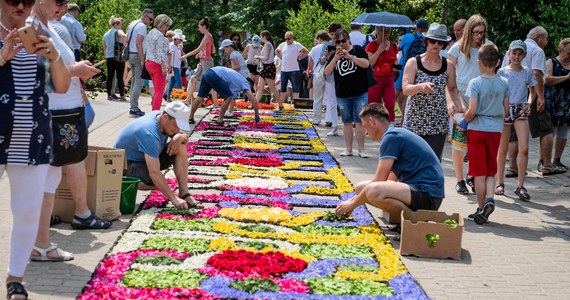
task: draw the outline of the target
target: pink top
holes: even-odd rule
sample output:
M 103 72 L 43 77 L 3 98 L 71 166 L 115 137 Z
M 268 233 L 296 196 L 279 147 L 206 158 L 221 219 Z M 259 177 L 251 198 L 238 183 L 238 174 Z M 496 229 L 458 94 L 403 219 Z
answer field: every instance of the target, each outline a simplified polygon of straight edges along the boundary
M 199 51 L 198 57 L 200 58 L 200 61 L 208 60 L 212 60 L 212 52 L 213 46 L 212 48 L 213 38 L 212 36 L 209 32 L 206 37 L 208 40 L 205 47 Z

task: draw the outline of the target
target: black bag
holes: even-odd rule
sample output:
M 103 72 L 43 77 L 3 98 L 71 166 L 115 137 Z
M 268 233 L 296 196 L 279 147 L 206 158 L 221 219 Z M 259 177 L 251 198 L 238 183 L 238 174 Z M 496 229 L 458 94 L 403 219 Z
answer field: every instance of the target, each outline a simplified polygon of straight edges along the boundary
M 133 27 L 129 33 L 128 41 L 126 47 L 125 46 L 122 52 L 122 57 L 124 61 L 127 61 L 129 59 L 130 53 L 129 48 L 130 50 L 130 43 L 134 30 L 138 24 L 137 22 L 137 24 L 133 26 Z M 139 23 L 141 22 L 140 20 Z
M 145 65 L 143 65 L 142 68 L 141 75 L 141 79 L 147 80 L 151 80 L 151 77 Z
M 367 72 L 367 76 L 368 88 L 369 88 L 377 84 L 377 82 L 374 76 L 374 72 L 372 67 L 373 66 L 369 65 L 366 72 Z
M 53 149 L 53 160 L 50 164 L 53 166 L 62 166 L 77 163 L 82 161 L 87 157 L 88 151 L 88 132 L 85 120 L 84 111 L 84 107 L 60 110 L 51 110 L 52 117 Z
M 118 31 L 115 31 L 114 53 L 114 60 L 118 62 L 125 62 L 124 53 L 123 54 L 125 46 L 124 45 L 120 39 L 119 34 L 118 36 Z M 128 58 L 128 53 L 127 56 Z

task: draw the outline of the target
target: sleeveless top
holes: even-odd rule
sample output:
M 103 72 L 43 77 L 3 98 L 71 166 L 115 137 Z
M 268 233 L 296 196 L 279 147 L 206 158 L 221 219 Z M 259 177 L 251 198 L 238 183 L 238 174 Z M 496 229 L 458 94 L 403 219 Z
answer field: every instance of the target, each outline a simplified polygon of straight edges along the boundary
M 208 41 L 203 49 L 200 50 L 199 54 L 200 62 L 208 60 L 212 60 L 212 50 L 213 38 L 211 34 L 209 32 L 207 35 Z
M 257 55 L 261 55 L 261 53 L 262 47 L 260 46 L 256 48 L 258 49 L 254 48 L 251 44 L 247 46 L 249 49 L 247 55 L 247 61 L 246 59 L 247 64 L 252 65 L 257 65 L 257 59 L 256 59 L 253 57 Z
M 421 136 L 428 135 L 447 134 L 449 130 L 448 124 L 449 120 L 447 109 L 445 90 L 448 78 L 447 73 L 447 62 L 445 58 L 442 58 L 442 64 L 440 69 L 435 72 L 425 69 L 421 61 L 421 56 L 415 56 L 417 62 L 418 68 L 415 78 L 414 84 L 429 82 L 434 83 L 434 93 L 430 94 L 420 93 L 408 98 L 406 105 L 406 112 L 403 123 L 403 127 Z
M 268 59 L 261 62 L 264 64 L 273 64 L 274 62 L 274 50 L 273 46 L 271 42 L 267 41 L 264 46 L 260 53 L 261 56 L 265 56 L 266 55 L 265 50 L 265 45 L 269 45 L 270 47 Z
M 28 54 L 23 48 L 16 56 L 0 68 L 0 81 L 6 84 L 0 84 L 0 164 L 17 165 L 36 165 L 49 163 L 51 158 L 52 133 L 51 128 L 51 115 L 49 111 L 49 99 L 45 91 L 46 69 L 43 58 L 34 54 Z M 4 41 L 0 41 L 0 47 L 4 47 Z
M 544 95 L 546 108 L 550 114 L 554 126 L 570 126 L 570 80 L 566 80 L 558 84 L 552 86 L 545 84 L 544 87 Z M 564 68 L 557 58 L 552 58 L 553 69 L 552 76 L 567 76 L 570 70 Z

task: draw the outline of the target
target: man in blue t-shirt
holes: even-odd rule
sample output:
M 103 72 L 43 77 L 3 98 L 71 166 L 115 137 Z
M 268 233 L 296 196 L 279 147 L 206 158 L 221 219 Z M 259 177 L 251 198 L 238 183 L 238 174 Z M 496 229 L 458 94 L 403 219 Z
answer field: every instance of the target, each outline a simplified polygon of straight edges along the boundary
M 439 160 L 429 145 L 419 136 L 404 128 L 397 128 L 390 125 L 388 112 L 382 104 L 373 103 L 364 107 L 360 113 L 363 126 L 373 141 L 380 141 L 380 158 L 375 176 L 371 180 L 358 183 L 355 187 L 357 195 L 349 200 L 341 202 L 336 209 L 337 216 L 350 214 L 356 207 L 368 203 L 385 211 L 394 216 L 399 216 L 403 210 L 416 210 L 420 209 L 433 210 L 438 210 L 444 197 L 444 181 L 443 172 Z
M 188 136 L 184 131 L 191 131 L 188 124 L 189 110 L 187 106 L 179 101 L 168 103 L 163 111 L 154 111 L 127 124 L 120 133 L 114 146 L 116 148 L 124 149 L 127 161 L 127 169 L 124 175 L 141 179 L 140 190 L 159 189 L 178 209 L 201 208 L 204 206 L 194 201 L 188 189 L 188 163 L 186 147 Z M 174 164 L 174 171 L 179 187 L 178 196 L 171 190 L 161 170 L 168 168 Z
M 257 100 L 251 91 L 251 85 L 253 85 L 253 80 L 250 78 L 246 78 L 235 70 L 225 67 L 218 66 L 209 69 L 203 74 L 198 93 L 198 97 L 193 101 L 189 119 L 190 124 L 195 124 L 194 115 L 204 98 L 206 98 L 212 89 L 216 91 L 220 97 L 224 99 L 220 107 L 220 112 L 217 120 L 218 125 L 223 125 L 223 118 L 233 98 L 234 93 L 244 92 L 252 104 L 254 111 L 254 120 L 257 124 L 260 120 L 258 109 L 258 102 Z

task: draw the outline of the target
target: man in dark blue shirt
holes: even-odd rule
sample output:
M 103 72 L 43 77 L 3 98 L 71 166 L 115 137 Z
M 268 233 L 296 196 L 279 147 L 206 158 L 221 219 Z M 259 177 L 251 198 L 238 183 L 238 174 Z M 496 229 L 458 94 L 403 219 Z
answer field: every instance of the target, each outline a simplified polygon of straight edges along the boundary
M 388 112 L 382 104 L 374 103 L 364 107 L 360 113 L 363 126 L 370 137 L 374 141 L 380 141 L 380 153 L 378 167 L 375 175 L 371 180 L 358 183 L 355 187 L 357 195 L 349 200 L 341 202 L 336 209 L 337 216 L 350 214 L 356 207 L 368 203 L 385 211 L 395 216 L 399 216 L 403 210 L 416 210 L 420 209 L 435 210 L 439 208 L 444 197 L 444 181 L 443 172 L 439 160 L 429 145 L 419 136 L 404 128 L 397 128 L 390 125 Z

